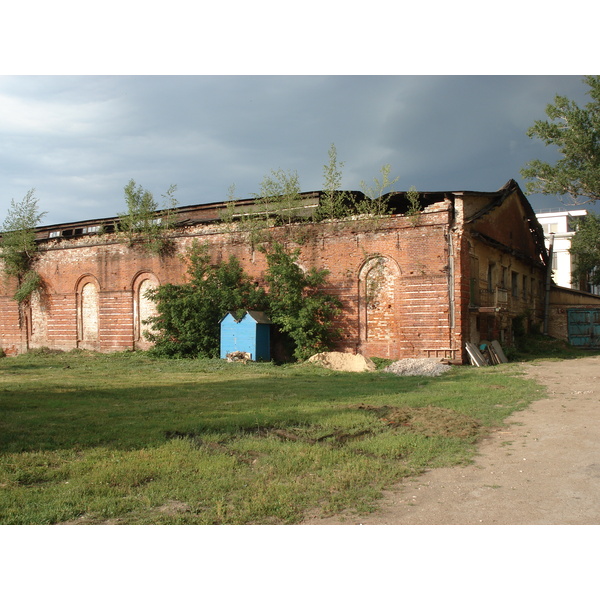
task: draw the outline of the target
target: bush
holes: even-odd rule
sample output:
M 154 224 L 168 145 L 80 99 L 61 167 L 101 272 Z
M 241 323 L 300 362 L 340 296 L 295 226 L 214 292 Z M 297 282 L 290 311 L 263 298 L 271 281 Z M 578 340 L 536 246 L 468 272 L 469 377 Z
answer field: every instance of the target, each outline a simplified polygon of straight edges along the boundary
M 152 326 L 152 331 L 146 331 L 146 337 L 155 344 L 151 353 L 157 356 L 177 358 L 191 357 L 214 358 L 219 356 L 220 342 L 220 320 L 229 312 L 243 312 L 247 310 L 264 310 L 267 306 L 265 292 L 245 274 L 237 259 L 233 257 L 216 265 L 211 264 L 207 245 L 195 245 L 190 254 L 190 263 L 188 271 L 191 279 L 189 283 L 179 285 L 167 284 L 148 292 L 147 297 L 156 303 L 158 316 L 150 318 L 146 323 Z
M 314 268 L 305 273 L 296 262 L 299 255 L 299 249 L 288 254 L 280 243 L 274 243 L 269 250 L 262 248 L 266 256 L 268 265 L 266 280 L 269 285 L 269 303 L 271 320 L 293 341 L 294 347 L 293 356 L 300 360 L 304 360 L 317 353 L 329 350 L 332 342 L 339 333 L 333 328 L 333 320 L 340 313 L 341 302 L 333 296 L 324 292 L 322 288 L 328 274 L 328 270 L 318 270 Z

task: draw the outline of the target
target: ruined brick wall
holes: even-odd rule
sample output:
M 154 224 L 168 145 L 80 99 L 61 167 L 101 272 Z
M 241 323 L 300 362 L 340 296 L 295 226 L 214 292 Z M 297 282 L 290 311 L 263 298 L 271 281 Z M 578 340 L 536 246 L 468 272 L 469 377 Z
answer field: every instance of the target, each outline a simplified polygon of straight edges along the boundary
M 329 290 L 341 299 L 345 309 L 338 323 L 343 333 L 337 349 L 390 358 L 429 356 L 432 350 L 460 348 L 462 343 L 455 333 L 463 327 L 459 311 L 452 328 L 448 233 L 451 216 L 449 207 L 444 204 L 421 215 L 418 224 L 403 216 L 392 216 L 381 220 L 377 225 L 359 220 L 339 223 L 272 228 L 271 233 L 289 246 L 302 248 L 299 262 L 303 268 L 329 269 Z M 129 247 L 112 234 L 46 241 L 40 245 L 41 252 L 36 267 L 44 282 L 44 290 L 31 301 L 28 313 L 29 322 L 24 328 L 17 318 L 18 310 L 6 282 L 0 282 L 0 347 L 15 352 L 41 346 L 60 349 L 86 348 L 105 352 L 149 347 L 143 336 L 143 320 L 153 309 L 143 297 L 145 289 L 162 284 L 183 282 L 186 276 L 185 255 L 195 241 L 209 246 L 214 262 L 235 254 L 248 274 L 261 282 L 267 267 L 264 255 L 250 244 L 247 235 L 230 231 L 225 224 L 204 224 L 179 229 L 175 241 L 176 251 L 168 257 L 151 256 L 138 247 Z

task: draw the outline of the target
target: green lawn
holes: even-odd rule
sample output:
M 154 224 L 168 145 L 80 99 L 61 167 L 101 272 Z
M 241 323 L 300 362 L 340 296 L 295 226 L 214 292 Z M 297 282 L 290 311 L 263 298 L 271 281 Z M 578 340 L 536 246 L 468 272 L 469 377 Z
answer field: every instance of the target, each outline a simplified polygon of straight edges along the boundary
M 218 360 L 157 360 L 142 353 L 102 354 L 73 352 L 0 358 L 0 524 L 105 523 L 148 524 L 272 524 L 300 522 L 305 514 L 330 514 L 348 509 L 369 512 L 385 487 L 428 468 L 465 463 L 473 458 L 476 441 L 506 417 L 541 395 L 540 385 L 520 377 L 518 364 L 484 368 L 458 367 L 438 378 L 400 377 L 380 372 L 358 374 L 333 372 L 314 365 L 231 364 Z

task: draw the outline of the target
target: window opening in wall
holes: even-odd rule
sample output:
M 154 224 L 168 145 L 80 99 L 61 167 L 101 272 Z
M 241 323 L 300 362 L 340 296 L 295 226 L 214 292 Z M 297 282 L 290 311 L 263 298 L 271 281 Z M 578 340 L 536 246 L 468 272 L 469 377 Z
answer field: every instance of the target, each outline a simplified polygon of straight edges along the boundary
M 488 270 L 487 280 L 488 288 L 488 292 L 493 292 L 494 290 L 494 280 L 495 264 L 493 263 L 489 263 Z
M 512 281 L 511 280 L 512 296 L 515 298 L 519 297 L 518 296 L 518 273 L 514 271 L 513 271 L 511 275 Z
M 479 279 L 480 275 L 479 270 L 479 257 L 470 256 L 471 267 L 470 288 L 470 304 L 476 306 L 480 304 L 480 283 Z
M 508 268 L 503 266 L 502 269 L 501 283 L 500 284 L 502 288 L 506 289 L 508 286 L 507 287 L 508 281 Z

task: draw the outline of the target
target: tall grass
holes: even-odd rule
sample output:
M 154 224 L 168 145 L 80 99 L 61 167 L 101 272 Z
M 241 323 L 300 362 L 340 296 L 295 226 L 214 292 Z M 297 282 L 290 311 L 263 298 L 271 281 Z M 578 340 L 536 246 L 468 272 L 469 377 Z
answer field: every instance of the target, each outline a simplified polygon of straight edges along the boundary
M 152 524 L 194 524 L 299 523 L 306 514 L 329 514 L 345 510 L 370 511 L 386 486 L 428 468 L 465 463 L 473 458 L 475 442 L 512 413 L 540 395 L 539 385 L 518 376 L 518 365 L 483 368 L 457 367 L 439 378 L 401 377 L 379 371 L 372 373 L 338 373 L 314 365 L 232 364 L 217 360 L 158 360 L 141 353 L 99 354 L 76 352 L 58 354 L 40 353 L 0 359 L 0 524 L 103 523 Z

